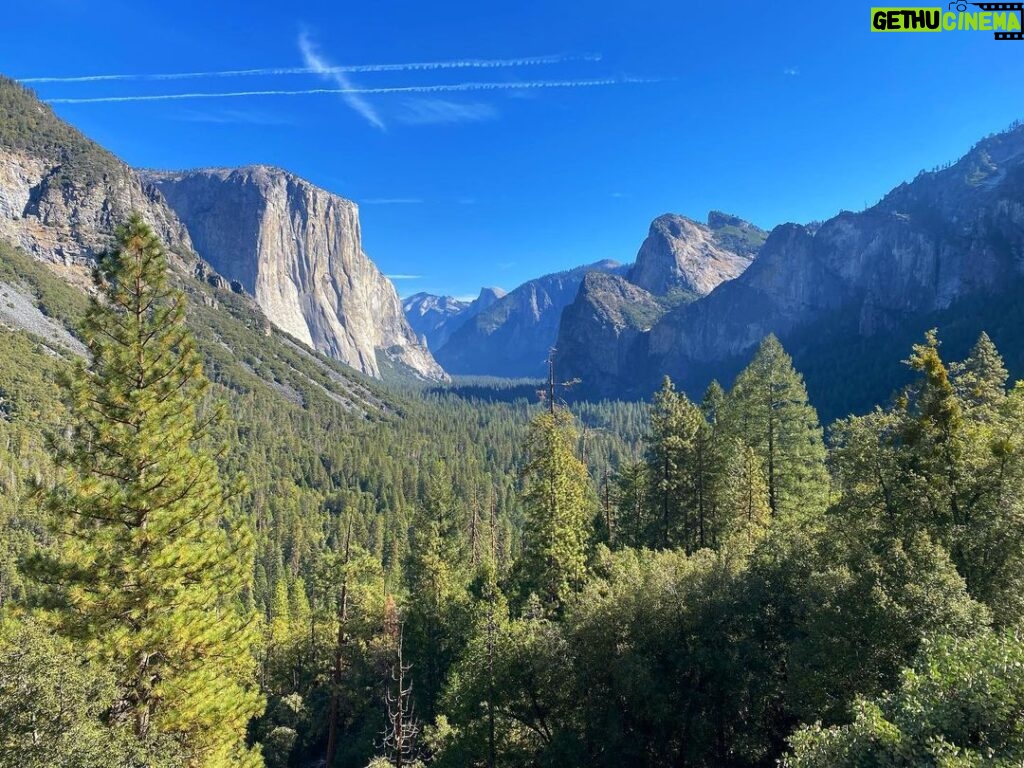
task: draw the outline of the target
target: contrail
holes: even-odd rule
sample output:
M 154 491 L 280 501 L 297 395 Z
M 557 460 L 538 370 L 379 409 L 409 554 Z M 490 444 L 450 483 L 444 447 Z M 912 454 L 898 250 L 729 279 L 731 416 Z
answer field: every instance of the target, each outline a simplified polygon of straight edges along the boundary
M 317 74 L 362 73 L 446 70 L 451 69 L 487 69 L 537 66 L 576 62 L 599 62 L 602 58 L 600 54 L 582 54 L 578 55 L 551 55 L 503 59 L 468 59 L 428 62 L 331 66 L 325 70 L 307 66 L 173 73 L 143 74 L 110 74 L 75 76 L 45 76 L 22 78 L 18 81 L 27 84 L 56 83 L 77 83 L 119 81 L 158 81 L 256 76 L 275 76 Z
M 48 104 L 83 104 L 135 102 L 244 97 L 322 95 L 358 95 L 510 90 L 558 88 L 578 88 L 636 84 L 649 84 L 666 82 L 666 78 L 618 78 L 614 79 L 516 82 L 476 82 L 434 85 L 370 88 L 325 88 L 294 90 L 264 90 L 221 92 L 204 92 L 165 94 L 43 99 Z
M 385 125 L 375 108 L 360 95 L 355 92 L 356 87 L 344 72 L 334 71 L 334 65 L 323 59 L 309 37 L 307 32 L 303 31 L 299 37 L 299 45 L 305 65 L 319 75 L 333 82 L 338 89 L 344 93 L 343 98 L 348 105 L 372 125 L 381 130 L 385 130 Z

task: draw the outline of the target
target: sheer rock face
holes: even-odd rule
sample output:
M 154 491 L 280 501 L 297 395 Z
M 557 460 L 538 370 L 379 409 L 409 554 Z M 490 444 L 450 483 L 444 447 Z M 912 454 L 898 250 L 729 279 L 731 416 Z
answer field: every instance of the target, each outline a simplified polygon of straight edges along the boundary
M 595 382 L 599 382 L 601 392 L 628 391 L 640 365 L 644 363 L 644 337 L 651 326 L 666 311 L 658 298 L 619 275 L 591 272 L 585 276 L 575 301 L 563 311 L 556 347 L 558 376 L 576 378 L 591 391 L 595 389 Z
M 593 361 L 582 352 L 607 338 L 586 308 L 594 298 L 580 294 L 585 306 L 565 316 L 594 325 L 593 344 L 576 343 L 577 354 L 565 357 L 560 374 L 585 378 L 579 391 L 590 396 L 647 396 L 666 374 L 692 394 L 699 394 L 713 377 L 728 382 L 766 334 L 775 333 L 790 348 L 799 366 L 825 389 L 856 374 L 835 351 L 852 345 L 866 350 L 891 338 L 915 340 L 928 328 L 944 323 L 942 312 L 955 312 L 964 334 L 1000 330 L 1005 322 L 988 307 L 1004 306 L 1007 292 L 1019 291 L 1024 282 L 1024 130 L 1023 126 L 981 141 L 957 163 L 945 169 L 923 174 L 891 191 L 880 203 L 859 213 L 844 212 L 823 223 L 811 225 L 784 224 L 775 228 L 744 273 L 720 284 L 707 295 L 669 308 L 645 331 L 618 334 L 615 348 L 601 351 L 603 360 Z M 714 255 L 708 235 L 691 222 L 663 220 L 655 224 L 641 255 L 666 267 L 671 279 L 653 278 L 641 281 L 661 289 L 676 279 L 687 285 L 680 253 L 693 253 L 693 248 L 671 248 L 671 228 L 695 237 L 697 251 Z M 870 398 L 885 398 L 896 375 L 878 378 Z M 628 360 L 629 378 L 601 368 L 608 360 Z M 745 240 L 744 227 L 729 223 L 723 229 Z M 582 330 L 563 325 L 563 336 L 580 337 Z M 708 229 L 721 228 L 722 219 L 713 213 Z M 849 359 L 870 364 L 870 351 Z M 971 306 L 975 317 L 968 319 L 960 307 Z
M 441 379 L 446 376 L 406 321 L 395 287 L 362 251 L 357 204 L 317 187 L 283 170 L 260 165 L 236 169 L 215 169 L 190 172 L 147 172 L 144 177 L 157 187 L 186 226 L 198 252 L 222 274 L 241 283 L 254 297 L 271 322 L 304 344 L 340 360 L 369 375 L 380 378 L 382 361 L 429 379 Z
M 665 295 L 675 291 L 701 296 L 708 294 L 717 286 L 742 274 L 751 263 L 766 235 L 756 227 L 735 217 L 713 211 L 709 218 L 709 225 L 704 225 L 677 214 L 664 214 L 653 221 L 648 235 L 637 255 L 636 262 L 629 276 L 632 283 L 655 295 Z
M 597 397 L 637 392 L 637 380 L 645 380 L 649 368 L 648 343 L 651 330 L 670 309 L 701 300 L 717 287 L 740 276 L 750 267 L 764 242 L 767 233 L 738 217 L 711 211 L 706 225 L 676 214 L 666 214 L 654 220 L 627 278 L 591 274 L 584 280 L 576 297 L 562 315 L 557 344 L 557 365 L 562 376 L 581 379 L 580 392 Z

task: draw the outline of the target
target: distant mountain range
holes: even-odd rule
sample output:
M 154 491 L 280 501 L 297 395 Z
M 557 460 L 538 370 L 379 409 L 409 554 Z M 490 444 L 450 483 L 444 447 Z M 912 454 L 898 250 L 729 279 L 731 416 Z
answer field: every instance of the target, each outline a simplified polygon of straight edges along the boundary
M 592 264 L 543 276 L 527 282 L 513 290 L 459 325 L 435 352 L 436 358 L 447 371 L 453 374 L 511 377 L 534 377 L 544 375 L 549 349 L 555 344 L 562 312 L 574 298 L 585 275 L 590 272 L 618 273 L 627 269 L 617 262 L 606 260 Z
M 514 377 L 534 377 L 544 375 L 550 349 L 589 340 L 562 334 L 567 310 L 575 303 L 588 303 L 608 287 L 614 291 L 627 290 L 637 303 L 637 320 L 650 317 L 650 312 L 641 308 L 647 305 L 658 314 L 707 294 L 716 286 L 741 274 L 750 264 L 767 235 L 762 230 L 734 216 L 713 212 L 705 225 L 669 213 L 654 220 L 633 266 L 606 260 L 530 280 L 485 308 L 462 306 L 452 298 L 419 293 L 405 302 L 407 320 L 425 336 L 438 361 L 451 373 Z M 582 321 L 577 307 L 569 315 L 571 324 Z
M 503 289 L 495 287 L 483 287 L 475 300 L 471 301 L 462 300 L 449 296 L 439 296 L 427 293 L 417 293 L 403 300 L 403 310 L 410 325 L 431 350 L 440 349 L 455 330 L 506 295 Z
M 900 185 L 878 204 L 860 213 L 844 212 L 819 225 L 782 224 L 771 232 L 748 269 L 697 300 L 664 310 L 661 297 L 638 292 L 637 269 L 630 274 L 631 287 L 589 280 L 562 321 L 557 362 L 561 375 L 581 378 L 583 396 L 646 397 L 666 373 L 696 395 L 715 377 L 727 382 L 768 332 L 779 336 L 804 372 L 813 398 L 828 417 L 883 401 L 903 380 L 903 370 L 896 363 L 930 326 L 938 326 L 951 355 L 963 354 L 981 330 L 988 330 L 1007 357 L 1012 372 L 1024 374 L 1024 335 L 1021 331 L 1024 266 L 1024 127 L 1019 126 L 981 141 L 957 163 L 941 171 L 920 174 L 913 182 Z
M 538 377 L 553 346 L 559 378 L 580 378 L 577 397 L 647 398 L 666 373 L 695 396 L 715 377 L 728 383 L 766 333 L 778 335 L 803 371 L 813 398 L 826 418 L 883 401 L 904 379 L 898 361 L 927 328 L 937 325 L 949 355 L 961 355 L 983 328 L 995 339 L 1014 375 L 1024 375 L 1024 126 L 983 139 L 952 167 L 919 175 L 861 213 L 843 212 L 822 224 L 777 226 L 770 234 L 733 215 L 713 211 L 703 223 L 672 213 L 655 218 L 631 266 L 608 260 L 536 278 L 507 293 L 488 287 L 473 302 L 420 293 L 401 302 L 393 286 L 362 250 L 358 206 L 281 169 L 264 166 L 179 172 L 136 171 L 65 123 L 27 89 L 0 77 L 0 240 L 32 256 L 61 280 L 85 290 L 90 266 L 131 211 L 139 211 L 166 244 L 176 273 L 208 310 L 231 306 L 232 321 L 285 342 L 277 358 L 319 352 L 372 377 L 400 376 L 441 382 L 451 374 Z M 32 310 L 21 286 L 0 282 L 5 302 L 0 322 L 30 325 L 57 339 L 61 331 Z

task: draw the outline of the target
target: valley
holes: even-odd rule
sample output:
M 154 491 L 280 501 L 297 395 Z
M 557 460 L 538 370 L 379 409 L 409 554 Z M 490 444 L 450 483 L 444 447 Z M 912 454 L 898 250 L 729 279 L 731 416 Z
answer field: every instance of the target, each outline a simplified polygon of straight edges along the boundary
M 184 170 L 135 169 L 81 132 L 19 81 L 0 76 L 0 768 L 437 768 L 566 766 L 736 768 L 1020 764 L 1024 678 L 1024 387 L 1024 125 L 980 139 L 957 161 L 900 184 L 875 204 L 818 222 L 761 228 L 733 213 L 655 215 L 635 250 L 467 296 L 401 291 L 364 250 L 360 204 L 269 163 Z M 336 90 L 383 135 L 384 121 L 343 78 Z M 345 78 L 302 46 L 313 75 Z M 425 71 L 485 66 L 418 64 Z M 436 104 L 416 118 L 454 112 Z M 364 205 L 420 205 L 397 198 Z

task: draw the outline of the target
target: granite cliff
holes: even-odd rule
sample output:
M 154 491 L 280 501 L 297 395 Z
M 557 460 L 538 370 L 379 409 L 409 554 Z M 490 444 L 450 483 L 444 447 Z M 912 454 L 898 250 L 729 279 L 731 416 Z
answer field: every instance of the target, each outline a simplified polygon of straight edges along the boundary
M 258 165 L 235 169 L 214 169 L 185 172 L 144 172 L 143 177 L 156 187 L 185 225 L 198 252 L 222 274 L 241 283 L 274 325 L 309 347 L 334 357 L 371 376 L 380 377 L 384 368 L 407 369 L 426 379 L 441 379 L 446 376 L 406 321 L 396 289 L 362 250 L 357 204 L 328 192 L 282 169 Z
M 839 415 L 884 399 L 903 379 L 898 363 L 877 371 L 877 359 L 898 360 L 929 327 L 938 326 L 953 355 L 962 354 L 982 329 L 988 330 L 1011 362 L 1020 346 L 1019 333 L 1007 319 L 1017 305 L 1024 278 L 1024 126 L 982 140 L 958 162 L 941 170 L 924 173 L 891 191 L 879 203 L 859 213 L 843 212 L 824 223 L 812 225 L 784 224 L 773 230 L 750 267 L 737 278 L 723 283 L 702 299 L 666 311 L 646 332 L 622 336 L 617 356 L 630 356 L 636 366 L 631 387 L 613 379 L 593 378 L 582 387 L 586 395 L 646 396 L 664 374 L 670 375 L 692 394 L 699 394 L 713 377 L 727 382 L 766 333 L 778 334 L 805 375 L 813 396 L 826 416 Z M 566 376 L 587 369 L 568 358 L 560 364 Z
M 49 263 L 65 267 L 87 268 L 97 254 L 108 247 L 114 228 L 134 211 L 138 211 L 177 258 L 176 263 L 196 266 L 188 233 L 157 191 L 124 162 L 59 119 L 27 89 L 6 78 L 0 77 L 0 238 Z
M 667 295 L 673 292 L 681 292 L 696 297 L 706 295 L 721 283 L 739 276 L 753 260 L 768 234 L 755 226 L 736 217 L 712 211 L 706 225 L 676 214 L 664 214 L 652 222 L 648 236 L 641 246 L 628 278 L 633 284 L 655 295 Z
M 636 391 L 637 374 L 646 375 L 649 365 L 647 345 L 651 328 L 672 309 L 697 301 L 725 282 L 739 277 L 754 261 L 768 234 L 752 224 L 729 214 L 710 212 L 706 225 L 676 214 L 664 214 L 653 221 L 628 276 L 590 275 L 582 282 L 578 294 L 562 315 L 557 341 L 557 365 L 561 375 L 581 380 L 581 391 L 597 396 L 613 396 Z

